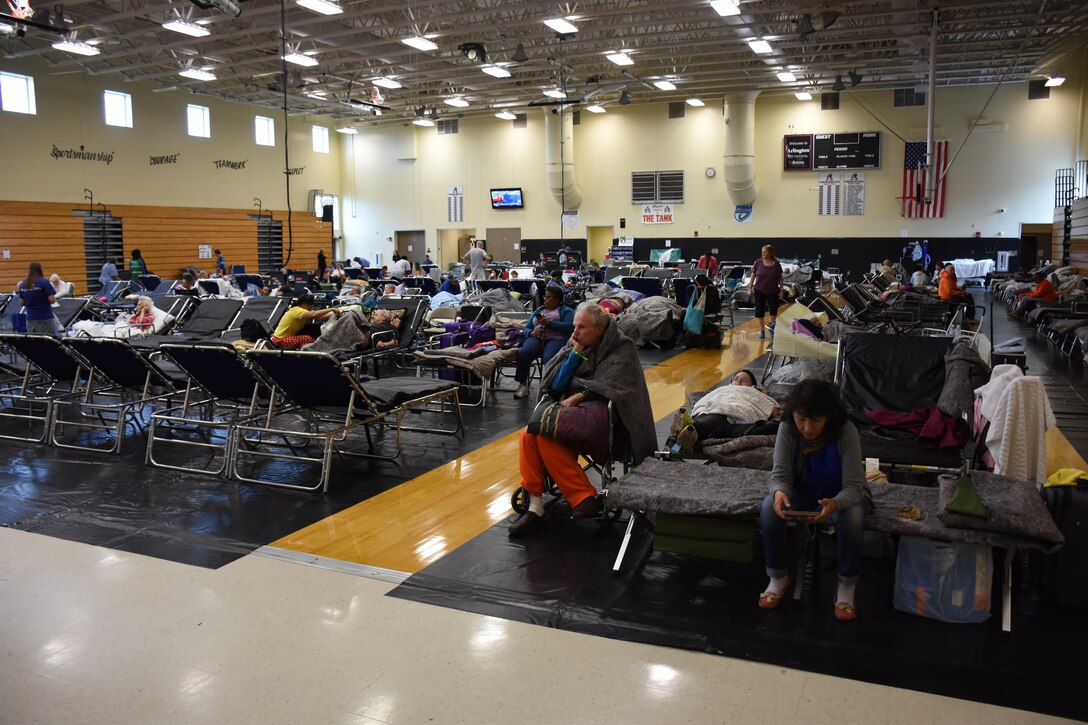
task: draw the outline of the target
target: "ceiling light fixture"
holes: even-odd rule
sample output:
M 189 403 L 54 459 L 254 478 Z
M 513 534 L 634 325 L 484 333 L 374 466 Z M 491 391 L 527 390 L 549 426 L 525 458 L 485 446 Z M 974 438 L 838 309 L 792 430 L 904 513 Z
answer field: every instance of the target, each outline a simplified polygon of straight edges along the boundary
M 487 53 L 483 44 L 476 42 L 467 42 L 459 45 L 458 50 L 471 61 L 483 63 L 487 63 Z
M 772 49 L 770 45 L 766 40 L 760 39 L 748 40 L 748 44 L 752 51 L 758 54 L 768 54 L 772 53 Z
M 307 67 L 317 66 L 320 62 L 311 56 L 299 53 L 290 53 L 282 57 L 284 61 L 297 65 Z
M 587 106 L 585 110 L 591 113 L 598 114 L 606 112 L 604 107 L 594 104 L 595 105 Z
M 618 103 L 621 105 L 630 105 L 631 101 L 628 90 L 627 88 L 624 88 L 621 93 Z
M 548 27 L 561 34 L 570 34 L 578 32 L 578 28 L 567 20 L 562 18 L 556 18 L 543 21 Z
M 179 72 L 179 76 L 200 81 L 213 81 L 217 79 L 214 73 L 204 70 L 192 68 L 188 68 Z
M 777 76 L 780 81 L 786 83 L 791 83 L 796 81 L 796 76 L 791 72 L 787 70 L 777 72 Z
M 373 84 L 382 87 L 389 89 L 398 89 L 403 87 L 402 84 L 393 79 L 384 77 L 373 79 Z
M 334 15 L 343 13 L 343 8 L 338 4 L 329 0 L 296 0 L 297 5 L 317 13 L 324 15 Z
M 1056 87 L 1060 86 L 1065 82 L 1066 78 L 1060 75 L 1049 76 L 1045 84 L 1046 87 Z
M 735 0 L 711 0 L 710 5 L 721 17 L 740 15 L 740 10 L 738 4 Z
M 495 117 L 504 120 L 516 120 L 517 116 L 513 113 L 508 111 L 502 111 L 495 114 Z
M 862 81 L 864 75 L 857 73 L 856 70 L 857 69 L 849 71 L 848 75 L 850 79 L 851 86 L 858 86 Z
M 696 107 L 702 107 L 706 105 L 701 99 L 695 98 L 686 99 L 686 103 L 691 106 Z
M 676 90 L 675 84 L 668 80 L 660 80 L 652 82 L 654 86 L 663 91 L 671 91 Z
M 425 127 L 431 127 L 435 126 L 434 121 L 426 118 L 417 118 L 411 122 L 415 125 Z
M 606 58 L 617 65 L 624 66 L 629 66 L 634 64 L 634 62 L 625 52 L 611 52 L 606 54 Z
M 560 89 L 549 89 L 544 91 L 544 95 L 556 99 L 562 99 L 566 98 L 567 94 Z
M 497 78 L 507 78 L 511 77 L 511 73 L 504 68 L 496 65 L 486 65 L 481 67 L 482 72 Z
M 87 43 L 74 40 L 63 40 L 52 43 L 54 49 L 85 56 L 95 56 L 99 55 L 101 51 L 96 47 Z
M 808 101 L 812 99 L 812 95 L 807 91 L 804 90 L 795 92 L 795 95 L 798 100 L 804 101 Z
M 514 53 L 511 57 L 511 61 L 515 63 L 522 63 L 527 62 L 529 58 L 525 50 L 523 43 L 519 42 Z
M 459 98 L 453 98 L 445 99 L 444 102 L 448 105 L 455 107 L 460 108 L 468 107 L 470 105 L 468 101 L 458 97 Z
M 402 43 L 418 50 L 427 52 L 437 50 L 439 45 L 421 36 L 414 36 L 412 37 L 404 38 L 400 39 Z
M 210 35 L 211 31 L 201 25 L 178 18 L 174 18 L 162 24 L 162 28 L 193 37 L 204 37 Z
M 339 127 L 334 130 L 339 133 L 349 135 L 353 135 L 358 134 L 358 130 L 353 127 L 347 126 Z
M 846 87 L 841 75 L 837 75 L 833 84 L 831 87 L 833 91 L 839 92 L 844 91 Z

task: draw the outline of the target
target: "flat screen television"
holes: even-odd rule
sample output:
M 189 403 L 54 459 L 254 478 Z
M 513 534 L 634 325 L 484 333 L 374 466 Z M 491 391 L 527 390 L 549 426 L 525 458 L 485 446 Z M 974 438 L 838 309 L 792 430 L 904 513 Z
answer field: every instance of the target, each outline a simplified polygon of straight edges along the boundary
M 524 203 L 522 189 L 520 188 L 494 188 L 490 189 L 491 205 L 493 209 L 519 209 L 524 208 Z

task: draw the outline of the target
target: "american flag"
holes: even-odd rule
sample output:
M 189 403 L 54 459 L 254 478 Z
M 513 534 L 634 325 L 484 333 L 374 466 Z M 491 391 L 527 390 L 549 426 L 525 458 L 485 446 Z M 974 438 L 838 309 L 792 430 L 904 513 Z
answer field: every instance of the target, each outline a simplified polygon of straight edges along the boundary
M 925 162 L 927 142 L 906 142 L 905 148 L 901 216 L 909 218 L 944 217 L 946 190 L 946 179 L 943 175 L 947 165 L 949 140 L 934 141 L 934 157 L 931 169 L 919 168 L 919 163 Z M 928 204 L 924 198 L 928 172 L 935 174 L 937 181 L 932 199 Z

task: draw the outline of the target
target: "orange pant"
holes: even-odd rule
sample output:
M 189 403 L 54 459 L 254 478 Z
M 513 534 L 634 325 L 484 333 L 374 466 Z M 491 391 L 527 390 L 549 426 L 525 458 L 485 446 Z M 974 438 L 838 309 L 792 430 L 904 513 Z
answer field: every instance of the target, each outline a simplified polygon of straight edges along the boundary
M 520 467 L 522 478 L 522 486 L 532 495 L 541 496 L 544 492 L 544 476 L 546 470 L 556 483 L 571 507 L 575 507 L 588 497 L 596 495 L 596 491 L 578 462 L 578 453 L 556 440 L 522 431 L 520 442 Z

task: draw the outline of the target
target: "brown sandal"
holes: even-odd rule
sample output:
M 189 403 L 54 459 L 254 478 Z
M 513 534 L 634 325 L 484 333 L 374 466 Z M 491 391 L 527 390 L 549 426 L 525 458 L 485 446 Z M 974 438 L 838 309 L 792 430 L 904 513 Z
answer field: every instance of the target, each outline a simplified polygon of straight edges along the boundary
M 775 609 L 779 605 L 789 589 L 792 583 L 792 579 L 787 576 L 786 582 L 781 592 L 777 593 L 765 591 L 760 594 L 758 603 L 760 608 L 767 609 Z

